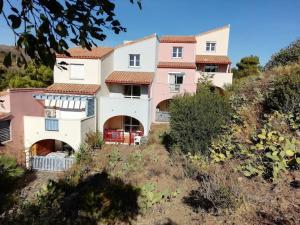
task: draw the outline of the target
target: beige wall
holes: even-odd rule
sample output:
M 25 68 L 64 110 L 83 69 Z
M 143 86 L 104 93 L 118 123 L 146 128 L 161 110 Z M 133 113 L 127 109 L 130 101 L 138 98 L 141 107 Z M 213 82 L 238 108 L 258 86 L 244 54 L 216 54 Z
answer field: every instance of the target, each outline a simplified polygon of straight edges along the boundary
M 228 55 L 229 34 L 230 31 L 230 25 L 226 26 L 202 33 L 196 36 L 197 43 L 196 50 L 196 54 L 199 55 Z M 212 52 L 207 52 L 206 49 L 206 42 L 208 41 L 212 41 L 216 42 L 216 51 Z
M 57 62 L 54 68 L 54 83 L 65 83 L 86 84 L 101 84 L 100 74 L 101 72 L 101 64 L 99 59 L 84 59 L 64 58 L 57 58 Z M 66 69 L 66 70 L 58 68 L 57 64 L 62 61 L 67 63 L 68 64 L 84 64 L 84 79 L 82 80 L 74 79 L 70 79 L 70 65 L 65 65 Z
M 109 95 L 109 91 L 107 86 L 105 82 L 105 80 L 113 71 L 114 61 L 114 57 L 113 59 L 114 54 L 112 53 L 110 53 L 110 54 L 103 59 L 102 58 L 101 65 L 101 88 L 100 90 L 101 96 L 107 96 Z

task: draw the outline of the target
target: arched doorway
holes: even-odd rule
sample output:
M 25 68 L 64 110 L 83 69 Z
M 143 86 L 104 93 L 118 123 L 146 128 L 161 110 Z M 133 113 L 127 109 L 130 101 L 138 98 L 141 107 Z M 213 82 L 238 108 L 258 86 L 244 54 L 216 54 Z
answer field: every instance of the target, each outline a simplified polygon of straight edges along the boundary
M 61 153 L 67 156 L 74 154 L 74 149 L 68 144 L 62 141 L 51 139 L 44 139 L 46 140 L 41 140 L 35 143 L 31 146 L 31 155 L 34 156 L 46 156 L 52 153 Z
M 30 148 L 30 156 L 31 168 L 36 170 L 57 171 L 63 171 L 69 169 L 75 161 L 74 153 L 74 149 L 68 144 L 64 142 L 58 140 L 50 139 L 45 139 L 35 142 Z
M 167 99 L 162 101 L 156 106 L 156 110 L 155 121 L 158 122 L 169 122 L 170 118 L 169 110 L 170 104 L 172 100 L 173 99 Z
M 134 137 L 137 136 L 143 136 L 144 134 L 144 127 L 140 121 L 132 117 L 128 116 L 122 116 L 116 116 L 109 119 L 104 123 L 104 128 L 103 126 L 104 134 L 104 138 L 105 142 L 112 143 L 119 143 L 132 144 L 134 141 Z

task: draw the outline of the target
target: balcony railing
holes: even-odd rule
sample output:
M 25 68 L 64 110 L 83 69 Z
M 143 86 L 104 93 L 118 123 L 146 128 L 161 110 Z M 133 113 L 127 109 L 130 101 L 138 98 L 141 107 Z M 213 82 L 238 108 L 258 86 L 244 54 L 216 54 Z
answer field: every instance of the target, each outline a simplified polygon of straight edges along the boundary
M 156 112 L 156 121 L 159 122 L 169 122 L 170 120 L 170 113 L 165 111 L 158 111 L 160 112 Z
M 59 131 L 59 120 L 55 118 L 45 118 L 45 130 L 48 131 Z
M 173 93 L 179 93 L 180 91 L 180 84 L 170 84 L 170 92 Z

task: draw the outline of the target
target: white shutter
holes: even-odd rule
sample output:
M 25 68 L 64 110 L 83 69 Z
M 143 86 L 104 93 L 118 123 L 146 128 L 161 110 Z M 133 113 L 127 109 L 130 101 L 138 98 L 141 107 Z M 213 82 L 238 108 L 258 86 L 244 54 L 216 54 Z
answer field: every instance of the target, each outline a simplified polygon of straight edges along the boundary
M 82 64 L 70 64 L 70 79 L 73 79 L 80 80 L 84 79 L 84 65 Z

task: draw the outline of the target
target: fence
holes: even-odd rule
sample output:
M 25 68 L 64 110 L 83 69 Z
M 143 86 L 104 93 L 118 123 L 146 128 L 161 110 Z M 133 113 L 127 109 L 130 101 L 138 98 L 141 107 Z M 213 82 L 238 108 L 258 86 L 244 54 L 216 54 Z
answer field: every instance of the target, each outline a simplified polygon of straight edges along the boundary
M 170 113 L 168 112 L 162 111 L 158 111 L 160 112 L 156 112 L 156 121 L 159 122 L 169 122 L 170 120 Z
M 49 171 L 64 171 L 68 169 L 72 166 L 75 161 L 75 159 L 70 157 L 66 158 L 51 157 L 39 156 L 35 156 L 31 158 L 31 161 L 32 169 L 38 170 Z

